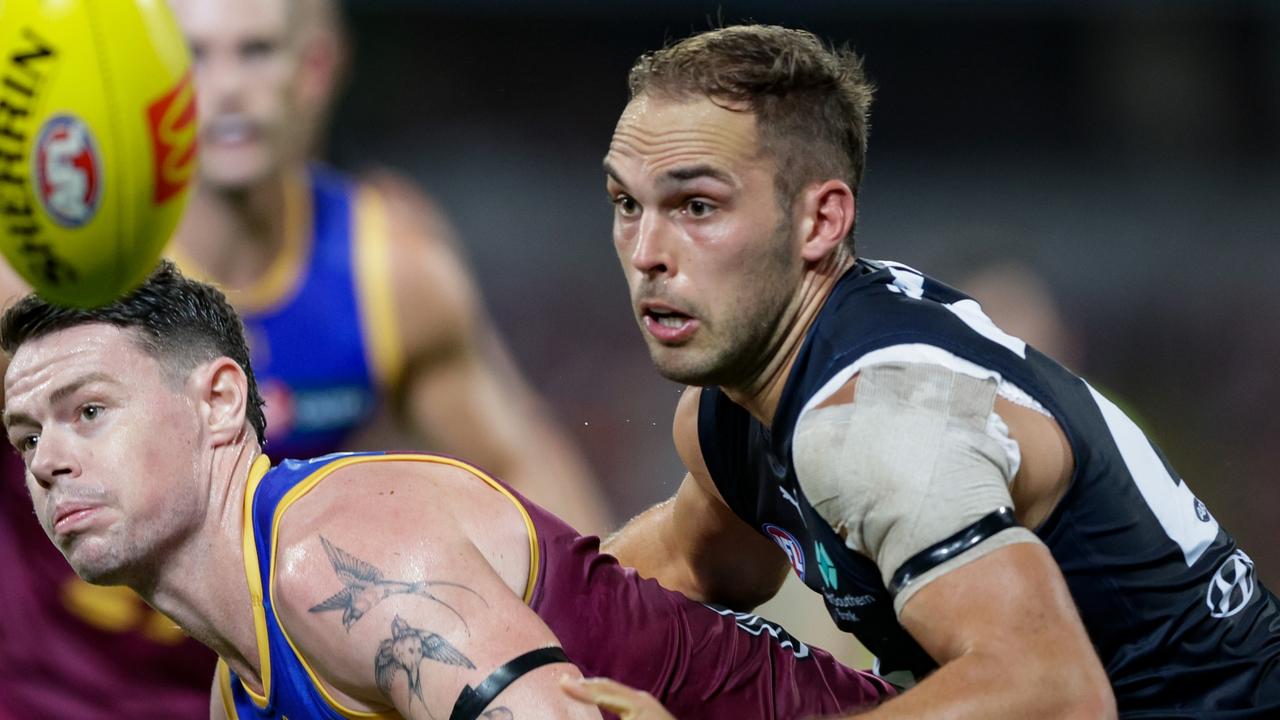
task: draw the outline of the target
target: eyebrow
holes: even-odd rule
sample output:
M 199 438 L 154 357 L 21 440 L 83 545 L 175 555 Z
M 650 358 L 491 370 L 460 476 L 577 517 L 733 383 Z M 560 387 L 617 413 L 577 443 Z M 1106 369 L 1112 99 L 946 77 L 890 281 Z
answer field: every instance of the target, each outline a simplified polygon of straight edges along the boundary
M 119 384 L 115 379 L 103 372 L 95 371 L 84 375 L 54 390 L 49 396 L 49 404 L 57 404 L 64 401 L 87 385 L 97 382 L 103 382 L 111 384 Z M 20 423 L 39 425 L 31 416 L 21 413 L 11 413 L 6 409 L 3 415 L 3 422 L 6 429 Z
M 603 169 L 607 176 L 620 184 L 624 184 L 616 171 L 607 158 L 602 163 Z
M 673 168 L 665 172 L 659 179 L 659 183 L 664 185 L 677 184 L 701 178 L 710 178 L 731 186 L 737 186 L 731 175 L 723 170 L 707 163 Z M 607 175 L 620 184 L 625 185 L 625 183 L 607 159 L 603 163 L 603 169 Z

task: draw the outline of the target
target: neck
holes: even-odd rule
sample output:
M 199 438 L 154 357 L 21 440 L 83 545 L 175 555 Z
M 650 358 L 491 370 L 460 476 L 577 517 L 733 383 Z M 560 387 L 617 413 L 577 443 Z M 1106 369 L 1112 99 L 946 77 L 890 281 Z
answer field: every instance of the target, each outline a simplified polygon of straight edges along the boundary
M 245 441 L 214 449 L 201 469 L 210 499 L 205 522 L 182 546 L 166 555 L 161 565 L 145 585 L 132 586 L 145 601 L 176 623 L 189 635 L 212 649 L 242 678 L 260 686 L 260 661 L 252 608 L 254 604 L 245 575 L 243 545 L 247 480 L 254 461 L 262 454 L 258 443 L 247 440 L 252 430 L 246 430 Z
M 252 285 L 270 268 L 285 246 L 289 211 L 287 184 L 297 181 L 300 170 L 290 169 L 273 174 L 252 186 L 229 189 L 215 187 L 198 182 L 173 242 L 177 255 L 200 270 L 200 275 L 226 288 L 243 289 Z
M 731 400 L 747 410 L 766 427 L 770 427 L 787 380 L 807 333 L 839 280 L 853 264 L 855 258 L 842 246 L 816 264 L 807 267 L 797 291 L 785 313 L 774 341 L 769 344 L 770 351 L 765 353 L 760 367 L 745 382 L 721 387 Z

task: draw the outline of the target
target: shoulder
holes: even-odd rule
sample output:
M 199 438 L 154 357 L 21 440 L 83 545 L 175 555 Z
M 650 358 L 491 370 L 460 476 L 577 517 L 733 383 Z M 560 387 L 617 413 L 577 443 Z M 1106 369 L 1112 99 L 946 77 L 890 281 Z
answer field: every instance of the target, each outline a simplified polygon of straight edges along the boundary
M 406 350 L 410 356 L 435 349 L 465 334 L 479 312 L 480 300 L 454 230 L 441 210 L 429 196 L 405 177 L 390 170 L 378 169 L 359 178 L 359 191 L 381 216 L 387 257 L 385 271 L 396 308 L 430 308 L 432 312 L 402 312 L 398 323 Z
M 324 468 L 325 477 L 290 504 L 277 510 L 273 570 L 273 594 L 278 610 L 294 618 L 306 618 L 307 611 L 347 580 L 372 581 L 396 570 L 404 543 L 446 543 L 452 536 L 453 521 L 448 502 L 441 502 L 437 491 L 452 469 L 445 466 L 418 462 L 366 461 Z
M 368 675 L 368 658 L 376 654 L 380 635 L 362 630 L 369 624 L 360 622 L 385 597 L 412 589 L 410 580 L 454 554 L 466 541 L 449 509 L 450 503 L 439 498 L 441 484 L 448 484 L 450 474 L 461 472 L 447 466 L 422 462 L 357 462 L 334 470 L 311 490 L 278 513 L 270 593 L 275 613 L 290 639 L 321 677 L 340 686 Z
M 702 451 L 699 431 L 702 389 L 688 385 L 683 392 L 677 406 L 673 423 L 673 438 L 677 452 L 686 468 L 702 487 L 707 488 L 714 486 L 711 475 Z

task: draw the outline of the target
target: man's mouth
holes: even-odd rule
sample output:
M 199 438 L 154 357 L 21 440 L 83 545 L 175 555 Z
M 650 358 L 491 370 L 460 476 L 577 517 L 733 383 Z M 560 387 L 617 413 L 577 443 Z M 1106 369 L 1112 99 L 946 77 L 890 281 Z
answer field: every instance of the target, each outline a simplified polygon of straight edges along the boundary
M 645 328 L 652 337 L 665 344 L 675 344 L 688 340 L 696 330 L 699 325 L 699 321 L 689 315 L 664 305 L 650 304 L 642 306 L 642 321 Z
M 650 317 L 656 322 L 665 327 L 672 328 L 678 328 L 682 326 L 692 318 L 679 312 L 653 309 L 645 312 Z
M 79 502 L 71 502 L 67 503 L 60 503 L 55 509 L 52 528 L 56 534 L 67 534 L 87 527 L 102 509 L 101 505 Z
M 258 136 L 258 129 L 255 123 L 246 117 L 238 115 L 216 117 L 206 125 L 202 134 L 206 144 L 228 147 L 239 146 L 256 140 Z

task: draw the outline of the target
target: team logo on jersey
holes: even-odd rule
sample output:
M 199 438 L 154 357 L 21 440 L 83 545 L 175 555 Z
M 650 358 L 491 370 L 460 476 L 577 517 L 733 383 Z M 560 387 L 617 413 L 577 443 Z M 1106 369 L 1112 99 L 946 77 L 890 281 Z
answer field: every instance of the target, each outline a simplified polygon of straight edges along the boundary
M 791 493 L 783 486 L 779 485 L 778 489 L 785 500 L 794 506 L 802 521 L 804 520 L 804 515 L 796 496 Z
M 823 582 L 825 588 L 829 588 L 832 590 L 838 590 L 838 575 L 835 566 L 825 548 L 821 543 L 815 542 L 815 555 Z
M 798 576 L 803 581 L 805 577 L 805 567 L 806 563 L 802 547 L 798 540 L 791 533 L 780 527 L 766 522 L 763 526 L 764 532 L 784 551 Z
M 92 135 L 86 124 L 74 116 L 64 114 L 51 117 L 41 128 L 34 146 L 33 161 L 37 195 L 46 212 L 61 226 L 69 228 L 82 227 L 95 216 L 101 199 L 103 170 L 100 156 Z
M 1206 604 L 1210 608 L 1212 617 L 1219 618 L 1229 617 L 1241 611 L 1250 601 L 1256 587 L 1253 562 L 1242 550 L 1236 549 L 1219 568 L 1210 583 L 1206 597 Z
M 1194 502 L 1194 508 L 1197 518 L 1202 522 L 1207 523 L 1212 521 L 1212 517 L 1208 510 L 1206 505 L 1200 499 L 1196 498 Z

